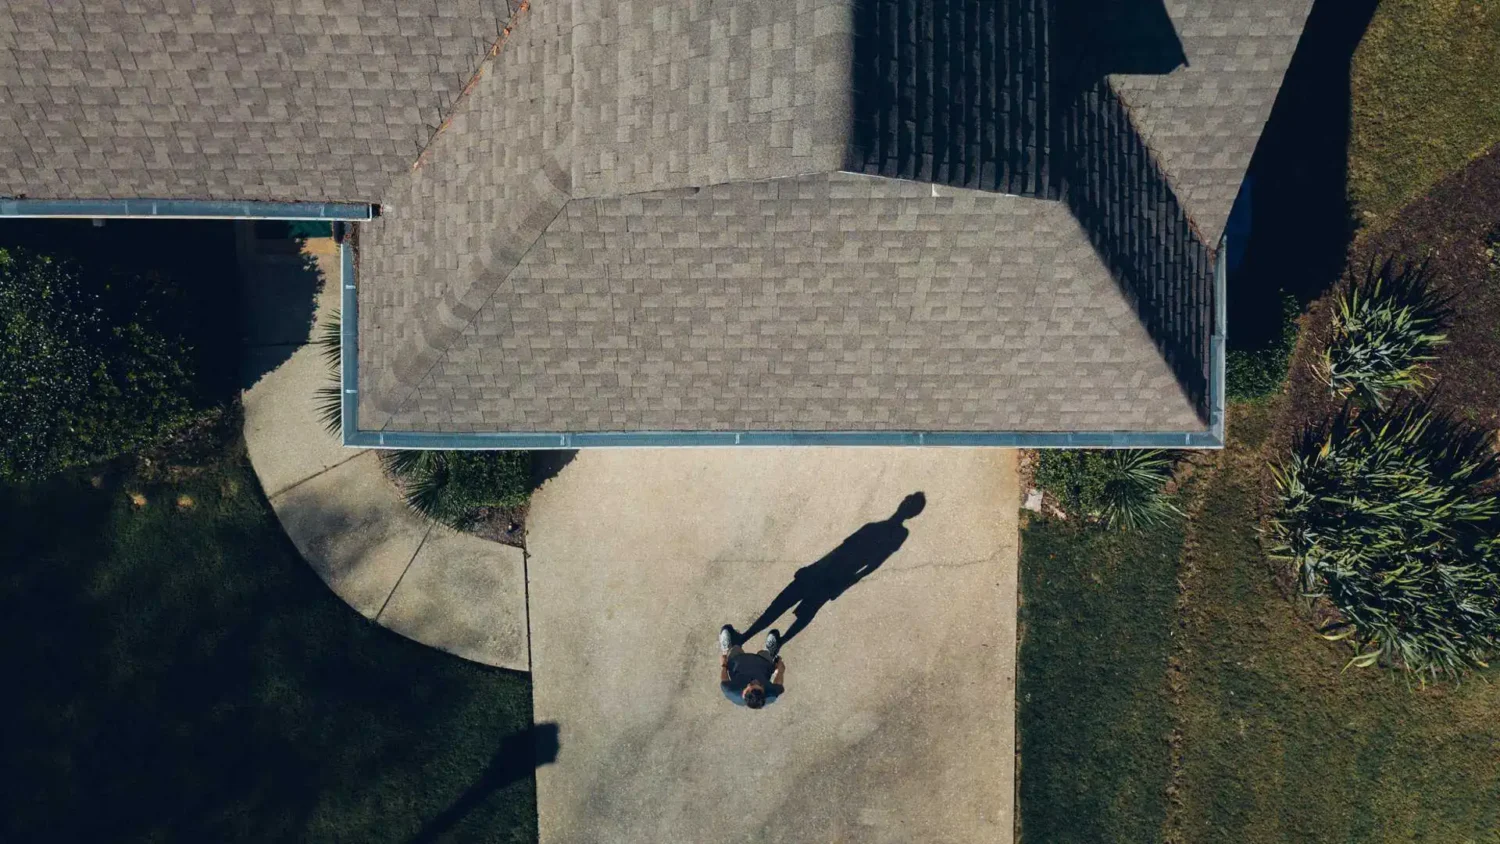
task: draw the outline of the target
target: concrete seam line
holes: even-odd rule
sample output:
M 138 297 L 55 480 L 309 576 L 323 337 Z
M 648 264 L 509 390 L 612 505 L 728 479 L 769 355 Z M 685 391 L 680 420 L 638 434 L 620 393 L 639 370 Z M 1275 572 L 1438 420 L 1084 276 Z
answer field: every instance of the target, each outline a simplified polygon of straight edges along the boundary
M 378 623 L 392 598 L 412 566 L 415 560 L 424 546 L 435 525 L 429 523 L 427 528 L 408 562 L 387 596 L 373 620 Z
M 370 449 L 361 449 L 354 454 L 313 474 L 293 483 L 274 493 L 267 494 L 267 500 L 272 501 L 310 481 L 370 452 Z
M 523 571 L 523 606 L 525 614 L 525 629 L 527 653 L 527 672 L 531 673 L 534 667 L 532 649 L 532 635 L 530 613 L 529 582 L 529 548 L 523 545 L 522 549 Z

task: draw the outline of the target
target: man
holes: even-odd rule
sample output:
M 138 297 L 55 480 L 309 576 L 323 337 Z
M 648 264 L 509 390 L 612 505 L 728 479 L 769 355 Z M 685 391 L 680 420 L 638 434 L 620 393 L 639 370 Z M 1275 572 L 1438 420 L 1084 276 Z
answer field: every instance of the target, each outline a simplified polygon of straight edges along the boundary
M 755 654 L 746 653 L 740 645 L 742 639 L 733 626 L 727 624 L 720 630 L 719 643 L 721 651 L 721 690 L 731 702 L 757 710 L 776 699 L 785 690 L 781 684 L 784 674 L 784 663 L 777 654 L 781 644 L 780 632 L 774 629 L 769 632 L 765 641 L 765 649 Z

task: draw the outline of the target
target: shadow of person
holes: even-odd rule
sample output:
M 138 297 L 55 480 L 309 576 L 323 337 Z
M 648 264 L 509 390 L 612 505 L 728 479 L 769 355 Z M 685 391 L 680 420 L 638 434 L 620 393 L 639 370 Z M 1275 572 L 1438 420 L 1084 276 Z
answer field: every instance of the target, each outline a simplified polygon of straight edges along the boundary
M 768 627 L 790 609 L 797 619 L 780 639 L 784 643 L 790 641 L 812 621 L 821 608 L 874 571 L 901 547 L 910 533 L 903 523 L 921 513 L 925 506 L 925 495 L 919 491 L 906 497 L 888 519 L 863 525 L 824 557 L 798 570 L 791 583 L 782 590 L 749 629 L 742 634 L 742 641 L 747 640 Z

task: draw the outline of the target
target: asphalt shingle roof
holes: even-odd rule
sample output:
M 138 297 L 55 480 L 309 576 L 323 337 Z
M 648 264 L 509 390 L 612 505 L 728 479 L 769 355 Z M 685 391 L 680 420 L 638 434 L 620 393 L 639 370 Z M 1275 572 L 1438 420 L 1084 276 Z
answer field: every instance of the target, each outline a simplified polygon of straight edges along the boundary
M 616 197 L 571 200 L 391 419 L 386 430 L 456 431 L 759 430 L 1191 430 L 1202 426 L 1195 409 L 1063 204 L 851 174 L 827 174 Z
M 1138 130 L 1168 176 L 1180 202 L 1209 244 L 1217 243 L 1312 6 L 1312 0 L 1165 0 L 1166 10 L 1180 40 L 1187 63 L 1165 74 L 1112 74 L 1109 81 L 1129 108 Z
M 486 54 L 510 12 L 503 0 L 7 0 L 0 4 L 0 196 L 64 199 L 151 198 L 310 201 L 377 201 L 391 178 L 409 168 L 476 66 Z
M 1202 428 L 1212 254 L 1311 1 L 1170 0 L 1146 23 L 1187 58 L 1158 68 L 1162 43 L 1124 50 L 1091 71 L 1073 57 L 1059 66 L 1056 0 L 791 0 L 745 4 L 692 0 L 536 0 L 512 19 L 508 0 L 13 0 L 0 9 L 0 194 L 50 198 L 170 198 L 380 201 L 382 215 L 358 231 L 361 428 L 428 431 L 753 430 L 1190 430 Z

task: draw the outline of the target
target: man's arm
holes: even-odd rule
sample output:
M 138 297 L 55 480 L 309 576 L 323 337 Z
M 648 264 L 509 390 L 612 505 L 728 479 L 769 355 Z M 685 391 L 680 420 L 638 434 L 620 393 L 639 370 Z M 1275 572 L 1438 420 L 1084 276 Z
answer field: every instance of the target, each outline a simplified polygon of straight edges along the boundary
M 728 666 L 728 654 L 721 654 L 721 674 L 720 679 L 721 683 L 727 683 L 730 679 L 730 674 Z
M 773 685 L 783 685 L 783 680 L 785 672 L 785 662 L 778 656 L 775 661 L 772 675 L 770 680 Z

